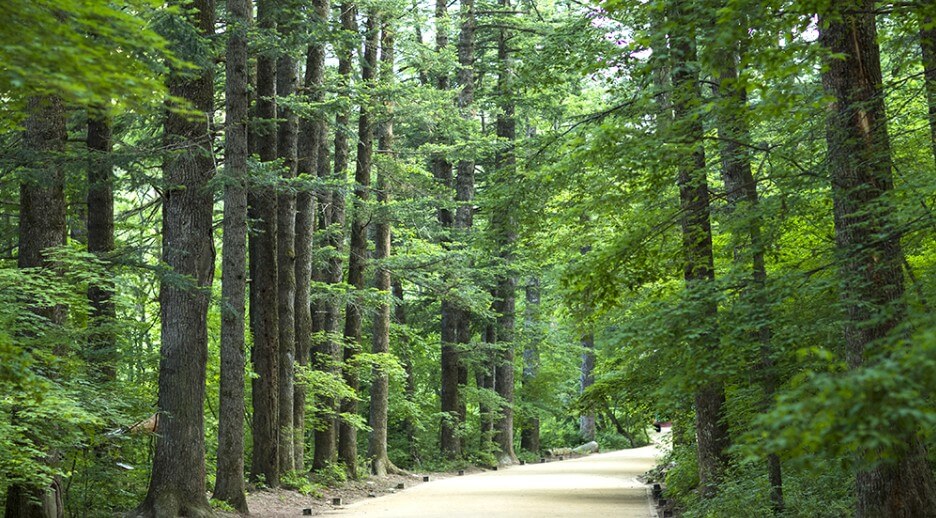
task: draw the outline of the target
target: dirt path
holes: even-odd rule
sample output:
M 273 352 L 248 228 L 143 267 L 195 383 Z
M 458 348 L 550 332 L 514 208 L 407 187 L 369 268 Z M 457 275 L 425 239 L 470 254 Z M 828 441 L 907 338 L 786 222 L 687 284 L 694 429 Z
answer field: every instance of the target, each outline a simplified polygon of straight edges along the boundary
M 646 518 L 654 516 L 649 503 L 647 488 L 635 478 L 652 468 L 659 451 L 654 445 L 640 448 L 593 455 L 577 459 L 519 466 L 478 474 L 433 481 L 380 498 L 360 501 L 325 513 L 326 516 L 350 516 L 415 518 L 420 517 L 468 518 L 521 517 L 553 517 Z

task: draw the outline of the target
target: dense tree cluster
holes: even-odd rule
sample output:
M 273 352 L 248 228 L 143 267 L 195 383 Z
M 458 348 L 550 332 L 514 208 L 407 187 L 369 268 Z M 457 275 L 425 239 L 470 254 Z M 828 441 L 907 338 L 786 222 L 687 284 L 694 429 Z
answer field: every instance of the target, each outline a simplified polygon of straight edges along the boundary
M 717 0 L 496 1 L 154 0 L 11 1 L 0 29 L 0 485 L 5 516 L 209 516 L 214 505 L 248 512 L 247 490 L 281 487 L 308 491 L 314 484 L 419 469 L 514 463 L 548 448 L 596 439 L 606 448 L 642 445 L 654 420 L 674 423 L 666 490 L 690 516 L 804 516 L 923 517 L 936 514 L 936 380 L 936 227 L 936 8 L 932 2 Z

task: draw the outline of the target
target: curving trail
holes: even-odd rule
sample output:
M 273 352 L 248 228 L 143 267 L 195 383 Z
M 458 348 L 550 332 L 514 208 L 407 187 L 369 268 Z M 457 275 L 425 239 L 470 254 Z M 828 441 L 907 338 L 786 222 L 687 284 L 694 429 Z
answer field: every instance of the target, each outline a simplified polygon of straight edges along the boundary
M 650 469 L 661 450 L 652 446 L 593 455 L 582 458 L 521 466 L 478 474 L 430 482 L 384 497 L 357 502 L 324 514 L 328 516 L 397 517 L 401 518 L 440 517 L 450 518 L 545 517 L 646 518 L 656 516 L 650 506 L 647 487 L 635 478 Z

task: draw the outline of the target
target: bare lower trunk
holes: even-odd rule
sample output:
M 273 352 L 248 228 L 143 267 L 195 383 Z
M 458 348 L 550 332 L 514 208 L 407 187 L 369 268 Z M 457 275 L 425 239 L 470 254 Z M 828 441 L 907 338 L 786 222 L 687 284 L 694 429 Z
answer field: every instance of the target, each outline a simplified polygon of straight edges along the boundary
M 446 457 L 451 458 L 457 457 L 461 452 L 461 446 L 457 434 L 460 423 L 459 418 L 459 356 L 457 348 L 457 322 L 460 312 L 452 302 L 444 299 L 442 302 L 441 317 L 441 389 L 440 402 L 441 410 L 444 414 L 441 425 L 440 450 Z
M 496 310 L 499 314 L 497 321 L 497 342 L 494 366 L 495 378 L 494 382 L 496 393 L 506 402 L 499 412 L 500 416 L 495 422 L 495 441 L 499 451 L 499 463 L 504 464 L 512 464 L 518 462 L 514 449 L 514 355 L 515 293 L 516 283 L 514 275 L 507 275 L 499 281 L 497 306 Z
M 279 317 L 277 301 L 278 272 L 277 263 L 277 202 L 275 190 L 265 185 L 251 188 L 248 195 L 249 217 L 255 223 L 249 238 L 250 280 L 250 321 L 253 340 L 251 358 L 256 376 L 252 381 L 252 436 L 253 442 L 250 475 L 253 481 L 262 481 L 269 487 L 278 487 L 280 474 L 278 450 L 279 440 Z M 276 124 L 276 61 L 271 55 L 261 54 L 257 59 L 256 117 L 252 122 L 255 145 L 261 162 L 271 162 L 277 158 Z M 273 0 L 258 0 L 258 26 L 268 30 L 275 28 L 275 6 Z
M 488 352 L 493 350 L 497 340 L 495 323 L 490 323 L 485 326 L 483 340 L 483 348 L 485 355 L 480 364 L 475 367 L 475 377 L 478 390 L 495 391 L 495 369 L 493 354 Z M 479 405 L 479 429 L 480 433 L 479 442 L 479 448 L 483 451 L 491 451 L 495 434 L 494 423 L 494 416 L 497 409 L 485 402 L 487 395 L 482 395 Z M 496 298 L 496 293 L 492 293 L 492 298 Z
M 91 155 L 88 167 L 87 224 L 87 241 L 88 251 L 107 261 L 114 248 L 114 218 L 112 144 L 110 122 L 106 114 L 89 115 L 87 145 Z M 118 360 L 117 337 L 113 328 L 116 313 L 112 298 L 114 288 L 106 283 L 89 285 L 88 296 L 91 307 L 91 329 L 88 358 L 98 378 L 103 381 L 115 381 Z
M 215 173 L 211 129 L 208 123 L 213 113 L 213 74 L 211 68 L 205 68 L 196 79 L 172 77 L 169 83 L 169 94 L 189 100 L 202 115 L 196 119 L 170 112 L 165 121 L 165 146 L 172 154 L 163 165 L 165 188 L 163 195 L 163 260 L 176 276 L 187 276 L 191 280 L 181 285 L 177 280 L 163 280 L 160 287 L 161 352 L 158 386 L 158 411 L 160 417 L 153 468 L 146 498 L 134 514 L 147 517 L 180 516 L 207 516 L 212 513 L 206 497 L 205 479 L 204 407 L 207 355 L 207 316 L 215 259 L 212 234 L 213 198 L 209 183 Z M 198 0 L 193 3 L 197 10 L 189 13 L 190 21 L 204 36 L 214 33 L 214 1 Z
M 225 173 L 227 177 L 225 184 L 222 256 L 221 349 L 217 470 L 213 498 L 228 503 L 239 512 L 246 514 L 248 509 L 245 493 L 244 474 L 245 320 L 247 215 L 247 192 L 248 158 L 247 139 L 248 105 L 247 34 L 251 4 L 250 0 L 228 0 L 227 7 L 230 17 L 226 62 Z
M 365 289 L 364 275 L 367 256 L 367 234 L 370 218 L 367 209 L 370 188 L 374 130 L 372 109 L 366 101 L 361 103 L 358 124 L 358 141 L 350 241 L 349 245 L 348 284 L 356 293 L 346 308 L 344 337 L 346 341 L 344 352 L 344 359 L 346 363 L 353 359 L 361 345 L 363 300 L 359 294 Z M 362 81 L 365 88 L 372 88 L 377 72 L 377 48 L 379 36 L 379 22 L 376 11 L 368 12 L 365 31 L 364 58 L 362 64 Z M 357 429 L 343 420 L 339 425 L 339 456 L 352 479 L 356 477 L 357 443 Z M 357 405 L 354 400 L 346 399 L 341 402 L 341 413 L 352 414 L 357 413 Z M 352 388 L 358 390 L 358 379 L 352 371 L 345 370 L 345 382 Z
M 284 473 L 295 469 L 293 419 L 296 342 L 295 328 L 296 276 L 296 196 L 290 187 L 277 194 L 277 247 L 278 287 L 277 292 L 279 320 L 279 384 L 278 388 L 279 400 L 278 416 L 279 438 L 278 454 L 280 471 Z M 298 155 L 298 122 L 296 114 L 284 106 L 278 113 L 279 122 L 277 149 L 279 158 L 283 160 L 282 178 L 288 182 L 296 176 Z M 277 96 L 282 98 L 292 95 L 296 92 L 298 80 L 296 62 L 290 55 L 280 56 L 277 65 Z M 291 24 L 280 22 L 280 31 L 288 36 Z M 281 13 L 281 16 L 292 16 L 292 13 Z
M 414 375 L 413 364 L 414 358 L 405 332 L 401 337 L 400 349 L 406 378 L 405 387 L 405 397 L 407 402 L 412 403 L 416 398 L 416 381 Z M 392 281 L 392 288 L 394 303 L 394 322 L 401 327 L 406 326 L 407 321 L 403 285 L 399 279 L 395 277 Z M 419 450 L 416 438 L 417 424 L 411 416 L 407 415 L 404 421 L 404 427 L 408 448 L 409 460 L 414 465 L 420 462 Z
M 307 191 L 297 194 L 296 233 L 296 255 L 295 274 L 296 278 L 295 311 L 296 362 L 299 368 L 305 368 L 310 360 L 313 328 L 312 321 L 311 298 L 312 264 L 314 222 L 316 207 L 315 195 L 311 192 Z M 293 468 L 300 471 L 305 469 L 305 407 L 306 393 L 304 384 L 295 382 L 293 396 Z
M 533 383 L 537 376 L 539 369 L 539 345 L 542 339 L 540 332 L 540 279 L 536 277 L 531 277 L 525 289 L 526 303 L 524 318 L 524 333 L 526 338 L 523 351 L 523 360 L 522 383 L 525 388 L 529 384 Z M 521 430 L 521 448 L 534 453 L 540 451 L 540 421 L 538 415 L 527 416 Z
M 372 353 L 379 354 L 389 352 L 391 312 L 391 273 L 387 264 L 391 253 L 391 222 L 392 216 L 389 211 L 389 205 L 391 194 L 385 166 L 378 171 L 377 190 L 378 211 L 375 237 L 375 257 L 376 261 L 375 288 L 385 294 L 384 302 L 378 306 L 374 319 Z M 372 474 L 382 477 L 387 475 L 388 471 L 397 471 L 388 458 L 387 448 L 388 402 L 388 378 L 386 372 L 379 368 L 375 368 L 371 387 L 369 424 L 372 430 L 369 439 L 368 455 L 371 459 L 371 470 Z M 390 85 L 393 79 L 394 49 L 394 30 L 389 22 L 384 22 L 381 31 L 381 67 L 380 76 L 384 85 Z M 392 103 L 385 99 L 384 104 L 387 119 L 379 125 L 378 152 L 392 158 L 394 141 L 392 114 Z

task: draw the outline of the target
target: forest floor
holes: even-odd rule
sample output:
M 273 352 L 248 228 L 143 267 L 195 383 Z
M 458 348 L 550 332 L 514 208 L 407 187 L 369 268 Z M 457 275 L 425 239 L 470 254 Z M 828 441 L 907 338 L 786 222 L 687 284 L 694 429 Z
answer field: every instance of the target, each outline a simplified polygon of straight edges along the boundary
M 465 471 L 465 477 L 454 473 L 415 473 L 351 481 L 338 488 L 325 489 L 323 497 L 304 496 L 294 491 L 260 491 L 251 493 L 248 500 L 252 516 L 264 518 L 301 517 L 307 508 L 313 515 L 387 517 L 510 517 L 612 516 L 626 518 L 644 518 L 657 516 L 648 498 L 649 488 L 642 480 L 642 475 L 654 467 L 661 450 L 658 443 L 650 446 L 580 457 L 565 456 L 565 460 L 551 459 L 541 464 L 516 465 L 493 470 L 474 468 Z M 341 504 L 333 504 L 333 498 L 341 498 Z M 423 482 L 423 476 L 429 476 L 429 482 Z M 399 491 L 398 484 L 403 484 L 405 489 Z
M 413 472 L 405 475 L 389 475 L 385 477 L 369 477 L 364 479 L 348 481 L 337 487 L 323 489 L 322 496 L 304 495 L 297 491 L 279 489 L 254 491 L 248 493 L 248 505 L 252 517 L 267 518 L 288 518 L 303 516 L 303 511 L 310 508 L 313 515 L 320 515 L 358 501 L 377 498 L 402 491 L 397 487 L 402 483 L 405 489 L 423 484 L 423 476 L 429 476 L 432 481 L 458 476 L 458 472 L 429 473 Z M 465 470 L 466 474 L 483 472 L 480 468 L 470 468 Z M 228 517 L 237 517 L 236 513 L 220 513 L 219 516 Z M 333 503 L 335 498 L 340 498 L 340 504 Z

